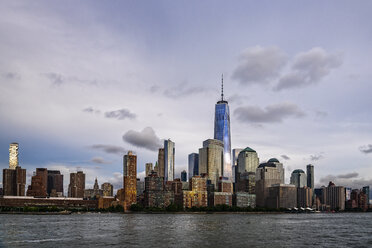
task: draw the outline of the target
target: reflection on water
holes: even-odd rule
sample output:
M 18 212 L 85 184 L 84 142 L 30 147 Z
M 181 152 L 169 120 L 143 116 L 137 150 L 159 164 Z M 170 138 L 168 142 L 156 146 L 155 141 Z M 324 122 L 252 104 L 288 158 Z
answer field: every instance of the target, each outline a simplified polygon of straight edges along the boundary
M 372 213 L 347 213 L 343 214 L 190 214 L 93 214 L 71 215 L 0 215 L 0 247 L 126 247 L 223 247 L 372 247 Z

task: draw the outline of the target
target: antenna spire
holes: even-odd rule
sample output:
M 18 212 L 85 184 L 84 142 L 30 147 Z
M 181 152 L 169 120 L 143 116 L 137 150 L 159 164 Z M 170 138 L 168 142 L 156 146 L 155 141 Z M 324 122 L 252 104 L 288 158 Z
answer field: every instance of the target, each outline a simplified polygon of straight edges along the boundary
M 223 102 L 223 95 L 224 97 L 223 90 L 223 75 L 222 73 L 221 84 L 221 99 Z

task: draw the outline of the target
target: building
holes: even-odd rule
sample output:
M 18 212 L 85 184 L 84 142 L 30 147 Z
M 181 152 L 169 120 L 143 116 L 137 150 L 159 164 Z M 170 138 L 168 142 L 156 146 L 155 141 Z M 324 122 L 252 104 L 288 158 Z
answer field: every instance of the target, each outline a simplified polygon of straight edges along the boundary
M 207 178 L 203 176 L 193 176 L 190 182 L 190 186 L 191 190 L 189 191 L 183 191 L 183 207 L 184 209 L 188 208 L 197 207 L 207 207 L 208 205 L 208 201 L 207 182 Z
M 42 197 L 46 197 L 48 194 L 47 195 L 48 176 L 48 172 L 46 168 L 37 168 L 34 177 L 33 175 L 31 181 L 31 185 L 29 185 L 27 192 L 27 196 Z
M 165 187 L 166 191 L 172 191 L 172 192 L 174 196 L 174 204 L 179 206 L 182 207 L 183 203 L 183 191 L 182 187 L 183 187 L 182 181 L 178 178 L 173 181 L 167 181 Z
M 186 182 L 187 180 L 187 173 L 184 169 L 181 173 L 181 180 L 182 182 Z
M 140 178 L 137 178 L 137 197 L 144 194 L 145 186 L 145 182 L 140 180 Z M 151 175 L 151 172 L 150 173 Z
M 237 173 L 250 172 L 251 172 L 255 173 L 257 168 L 259 165 L 259 159 L 256 151 L 248 147 L 247 147 L 239 153 L 237 163 Z
M 133 154 L 133 152 L 132 151 L 128 151 L 127 155 L 124 155 L 123 163 L 124 177 L 123 181 L 124 195 L 124 210 L 128 210 L 132 204 L 138 203 L 137 202 L 137 187 L 136 189 L 137 183 L 137 156 Z
M 38 198 L 26 196 L 5 196 L 0 198 L 0 207 L 17 207 L 21 208 L 26 207 L 55 207 L 65 209 L 79 209 L 83 210 L 96 209 L 98 206 L 98 200 L 83 200 L 83 198 L 72 198 L 58 197 L 42 198 Z
M 153 164 L 151 163 L 146 163 L 145 168 L 145 175 L 148 176 L 151 172 L 153 169 Z
M 370 187 L 368 186 L 364 186 L 362 190 L 365 195 L 366 195 L 367 199 L 366 202 L 367 200 L 367 205 L 369 205 L 369 203 L 370 197 L 369 199 L 370 191 Z
M 251 194 L 247 192 L 236 192 L 233 196 L 233 205 L 242 208 L 248 208 L 246 207 L 255 208 L 256 206 L 256 196 L 255 194 Z
M 60 197 L 63 196 L 64 192 L 63 183 L 63 175 L 57 170 L 48 170 L 47 173 L 47 194 L 50 196 L 56 197 Z
M 152 172 L 151 174 L 146 177 L 145 178 L 144 204 L 145 208 L 146 207 L 164 208 L 174 203 L 174 193 L 171 191 L 166 191 L 164 185 L 164 179 L 163 177 L 159 177 L 156 172 Z
M 188 181 L 190 181 L 193 176 L 195 176 L 199 175 L 199 154 L 195 153 L 192 153 L 188 155 L 188 173 L 189 171 L 188 177 Z
M 79 171 L 76 173 L 70 173 L 70 183 L 68 189 L 68 196 L 74 198 L 82 198 L 84 197 L 85 183 L 85 174 L 82 172 L 84 171 Z
M 306 175 L 304 171 L 300 169 L 297 169 L 292 172 L 290 180 L 290 184 L 292 184 L 299 188 L 301 188 L 307 186 L 307 179 Z
M 167 181 L 172 181 L 174 180 L 175 170 L 175 143 L 168 139 L 169 140 L 164 140 L 164 180 Z
M 102 184 L 101 187 L 103 194 L 104 197 L 109 197 L 113 196 L 113 185 L 111 183 L 107 182 L 106 182 Z
M 337 186 L 333 183 L 331 181 L 328 186 L 329 187 L 322 187 L 322 199 L 321 201 L 324 205 L 329 206 L 330 211 L 331 210 L 344 210 L 345 208 L 345 188 L 342 186 Z
M 84 198 L 95 199 L 103 196 L 103 190 L 98 188 L 100 187 L 99 186 L 97 178 L 96 177 L 94 185 L 92 189 L 85 189 L 84 192 Z
M 256 183 L 255 187 L 256 199 L 256 205 L 259 207 L 268 207 L 269 189 L 272 185 L 282 185 L 282 167 L 276 162 L 270 162 L 270 159 L 269 162 L 260 164 L 256 171 L 256 178 L 255 176 Z M 272 158 L 271 161 L 273 161 Z
M 310 207 L 310 209 L 313 205 L 313 191 L 310 187 L 306 187 L 306 186 L 304 187 L 297 187 L 297 207 L 301 207 L 305 208 Z
M 218 181 L 218 187 L 216 191 L 210 190 L 208 193 L 208 206 L 225 205 L 232 206 L 233 200 L 233 196 L 232 191 L 233 193 L 233 188 L 232 183 L 230 179 L 224 177 L 220 177 Z
M 6 196 L 25 196 L 26 173 L 26 169 L 22 169 L 19 165 L 14 169 L 3 169 L 3 182 L 2 180 L 3 186 L 3 195 Z
M 297 206 L 297 189 L 294 185 L 290 184 L 275 184 L 271 186 L 270 185 L 268 192 L 267 207 L 270 208 L 293 208 Z
M 214 139 L 208 139 L 203 142 L 203 148 L 199 148 L 199 175 L 207 174 L 208 178 L 214 186 L 217 187 L 217 184 L 220 177 L 223 176 L 223 151 L 224 147 L 222 141 Z
M 19 154 L 18 149 L 19 151 L 19 147 L 18 143 L 11 143 L 9 146 L 9 169 L 13 169 L 13 170 L 18 166 L 19 166 L 18 156 Z
M 282 163 L 280 163 L 278 159 L 274 158 L 272 158 L 267 161 L 268 163 L 272 163 L 275 164 L 276 167 L 280 175 L 281 184 L 284 184 L 285 182 L 285 170 Z
M 164 179 L 165 173 L 164 156 L 164 148 L 159 148 L 158 155 L 158 160 L 157 164 L 158 166 L 158 170 L 157 172 L 159 177 L 163 177 Z
M 237 176 L 235 186 L 235 192 L 247 192 L 250 194 L 255 194 L 255 188 L 256 182 L 255 177 L 256 179 L 256 173 L 254 172 L 245 172 L 241 173 L 238 173 Z
M 232 152 L 232 180 L 234 184 L 236 182 L 237 164 L 238 157 L 239 153 L 244 149 L 241 148 L 237 148 L 239 149 L 233 149 Z
M 314 190 L 314 166 L 310 164 L 306 166 L 307 170 L 307 187 L 312 188 L 310 189 Z
M 222 77 L 221 96 L 221 100 L 216 103 L 215 108 L 214 134 L 214 139 L 219 140 L 223 142 L 223 168 L 222 175 L 227 178 L 232 179 L 232 175 L 231 152 L 231 144 L 230 121 L 230 114 L 228 102 L 224 100 L 223 87 L 223 75 Z

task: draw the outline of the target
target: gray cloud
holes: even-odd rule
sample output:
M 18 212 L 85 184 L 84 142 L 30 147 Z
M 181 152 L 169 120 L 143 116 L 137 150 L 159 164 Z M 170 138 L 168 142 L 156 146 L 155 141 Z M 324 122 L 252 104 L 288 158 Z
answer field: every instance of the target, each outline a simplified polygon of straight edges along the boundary
M 151 127 L 147 127 L 142 130 L 142 131 L 138 132 L 133 130 L 130 130 L 123 135 L 123 140 L 137 147 L 144 148 L 153 151 L 157 151 L 160 146 L 161 148 L 161 143 L 160 139 L 156 136 L 155 132 Z
M 285 75 L 280 78 L 279 82 L 274 89 L 278 91 L 285 89 L 292 88 L 298 88 L 307 86 L 318 82 L 330 73 L 332 69 L 339 67 L 342 63 L 342 59 L 340 55 L 332 54 L 327 53 L 324 49 L 319 47 L 315 47 L 307 52 L 300 53 L 295 57 L 294 62 L 291 68 L 291 72 Z
M 105 160 L 101 157 L 95 157 L 91 159 L 91 162 L 99 164 L 111 164 L 111 162 Z
M 325 157 L 322 155 L 310 155 L 310 160 L 313 161 L 317 161 Z
M 370 144 L 363 146 L 359 147 L 359 150 L 363 153 L 367 154 L 372 153 L 372 144 Z
M 263 109 L 257 106 L 251 106 L 239 107 L 235 109 L 234 114 L 238 120 L 243 122 L 260 123 L 269 123 L 282 122 L 284 118 L 294 117 L 299 118 L 305 115 L 303 111 L 299 109 L 297 105 L 290 103 L 278 103 L 280 104 L 269 105 Z
M 13 72 L 8 72 L 1 75 L 3 76 L 1 77 L 12 80 L 14 79 L 18 79 L 17 80 L 21 78 L 20 74 Z
M 100 112 L 100 110 L 95 109 L 92 107 L 88 107 L 84 109 L 81 111 L 88 113 L 94 113 L 99 114 Z
M 287 62 L 287 57 L 285 53 L 277 47 L 266 47 L 257 46 L 246 49 L 240 56 L 240 62 L 236 69 L 235 69 L 233 73 L 232 78 L 238 81 L 242 84 L 250 84 L 269 83 L 269 80 L 274 78 L 278 76 L 281 69 Z
M 53 85 L 57 85 L 58 86 L 64 83 L 65 82 L 65 78 L 62 74 L 54 73 L 44 73 L 43 75 L 50 80 Z
M 122 155 L 126 153 L 126 150 L 123 148 L 119 146 L 110 145 L 96 144 L 91 146 L 90 147 L 90 148 L 103 151 L 104 152 L 111 154 L 115 154 Z
M 363 178 L 358 178 L 359 174 L 355 172 L 345 174 L 337 175 L 328 175 L 321 178 L 320 178 L 319 182 L 323 185 L 327 186 L 330 181 L 334 182 L 337 186 L 341 186 L 350 187 L 354 189 L 360 189 L 365 186 L 372 185 L 372 180 L 367 180 Z
M 105 112 L 105 117 L 108 118 L 114 118 L 119 120 L 130 119 L 135 119 L 136 117 L 137 116 L 133 113 L 132 113 L 127 109 L 124 108 L 119 110 L 113 111 Z
M 286 160 L 290 160 L 290 157 L 286 155 L 281 155 L 282 158 Z
M 187 87 L 187 83 L 181 83 L 175 87 L 164 90 L 164 93 L 163 91 L 164 96 L 171 98 L 176 98 L 188 96 L 194 94 L 202 93 L 208 90 L 202 87 Z

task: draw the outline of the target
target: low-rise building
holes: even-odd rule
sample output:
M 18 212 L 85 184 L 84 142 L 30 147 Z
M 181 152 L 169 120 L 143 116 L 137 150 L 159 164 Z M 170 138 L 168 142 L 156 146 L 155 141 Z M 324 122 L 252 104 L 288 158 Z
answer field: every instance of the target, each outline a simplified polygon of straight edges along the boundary
M 270 187 L 269 188 L 269 193 L 267 201 L 268 205 L 266 206 L 269 208 L 292 208 L 297 207 L 297 189 L 295 185 L 289 184 L 275 184 Z

